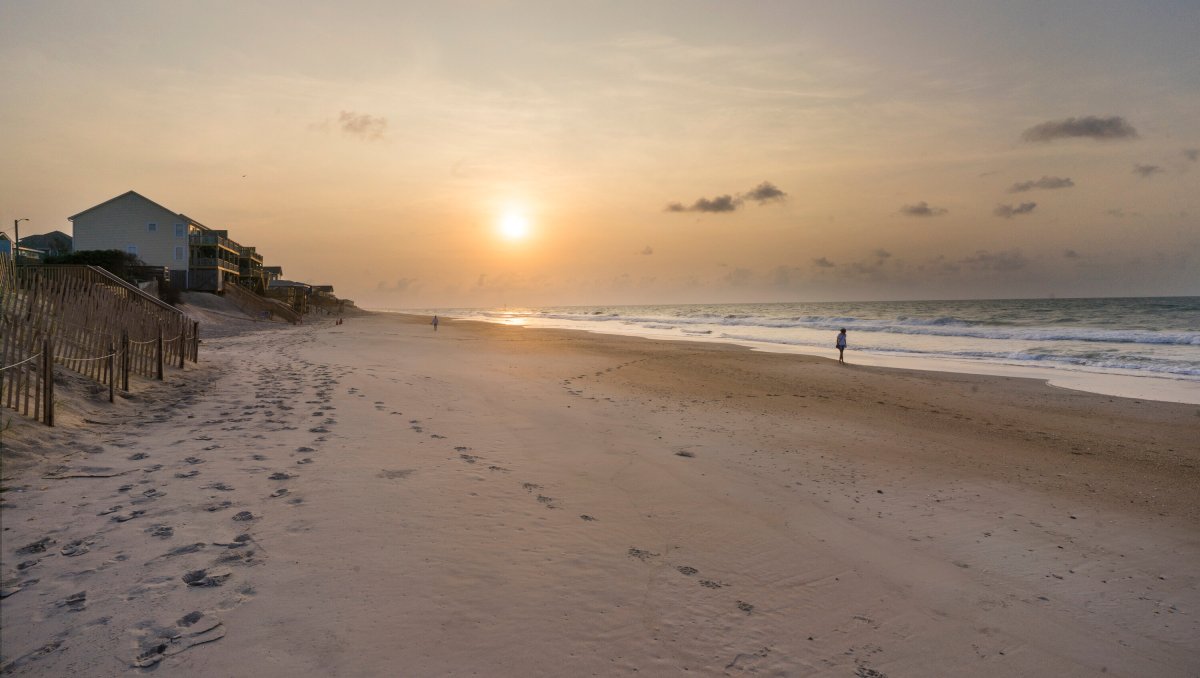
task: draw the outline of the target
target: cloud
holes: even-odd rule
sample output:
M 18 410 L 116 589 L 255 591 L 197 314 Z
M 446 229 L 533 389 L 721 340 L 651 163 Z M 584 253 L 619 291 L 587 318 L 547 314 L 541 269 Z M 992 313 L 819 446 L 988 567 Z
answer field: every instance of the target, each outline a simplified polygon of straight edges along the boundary
M 1023 269 L 1028 265 L 1028 259 L 1018 250 L 1012 250 L 994 253 L 986 250 L 979 250 L 973 256 L 965 258 L 959 261 L 965 265 L 972 268 L 1002 272 L 1008 272 Z
M 880 259 L 886 259 L 892 257 L 891 253 L 881 248 L 874 251 L 875 256 Z
M 1195 162 L 1200 161 L 1200 148 L 1188 148 L 1180 150 L 1182 154 L 1188 161 Z
M 387 119 L 349 111 L 341 111 L 338 122 L 344 133 L 370 141 L 382 139 L 387 127 Z
M 767 202 L 783 200 L 787 195 L 786 193 L 768 181 L 764 181 L 749 192 L 742 194 L 741 199 L 757 201 L 760 205 Z
M 376 289 L 379 291 L 393 291 L 397 292 L 416 291 L 421 287 L 418 283 L 418 279 L 414 278 L 401 278 L 396 281 L 394 285 L 388 283 L 382 280 L 377 283 Z
M 949 211 L 944 208 L 931 206 L 924 201 L 921 201 L 915 204 L 907 205 L 900 208 L 900 213 L 906 216 L 917 217 L 930 217 L 943 215 Z
M 1062 254 L 1063 257 L 1069 259 L 1077 259 L 1082 256 L 1076 251 L 1072 249 L 1065 249 Z
M 837 265 L 826 258 L 827 257 L 822 256 L 822 257 L 811 260 L 814 267 L 821 268 L 832 268 Z
M 994 215 L 1005 218 L 1011 218 L 1018 215 L 1032 213 L 1038 204 L 1034 202 L 1026 202 L 1016 206 L 1010 205 L 998 205 L 994 210 Z
M 654 254 L 654 250 L 648 245 L 639 253 L 642 255 L 652 255 Z
M 732 270 L 725 276 L 726 282 L 733 286 L 744 286 L 752 282 L 754 275 L 752 271 L 748 269 L 739 267 Z
M 1075 184 L 1070 178 L 1062 177 L 1054 177 L 1044 176 L 1040 179 L 1014 183 L 1007 191 L 1013 193 L 1024 192 L 1035 189 L 1044 189 L 1049 190 L 1073 187 Z
M 1022 139 L 1028 142 L 1047 142 L 1063 138 L 1087 138 L 1104 141 L 1109 140 L 1138 138 L 1138 132 L 1123 117 L 1117 116 L 1105 117 L 1086 116 L 1078 118 L 1073 117 L 1062 120 L 1048 121 L 1027 129 L 1022 134 Z
M 670 212 L 696 212 L 719 213 L 732 212 L 738 210 L 748 199 L 761 205 L 771 202 L 781 201 L 788 195 L 772 183 L 765 181 L 752 190 L 734 196 L 730 194 L 721 195 L 710 199 L 702 196 L 689 206 L 679 202 L 669 202 L 664 210 Z
M 730 195 L 722 195 L 711 199 L 700 197 L 689 207 L 677 202 L 669 203 L 665 209 L 670 212 L 701 212 L 718 213 L 735 211 L 741 204 L 740 200 L 736 200 Z
M 1157 174 L 1165 172 L 1163 168 L 1157 165 L 1135 164 L 1133 167 L 1132 173 L 1142 178 L 1149 178 Z

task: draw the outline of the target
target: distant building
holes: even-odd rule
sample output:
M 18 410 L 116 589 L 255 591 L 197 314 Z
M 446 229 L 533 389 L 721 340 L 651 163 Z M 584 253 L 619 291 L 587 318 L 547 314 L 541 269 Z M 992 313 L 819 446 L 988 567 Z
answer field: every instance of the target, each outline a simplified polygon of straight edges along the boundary
M 37 264 L 41 263 L 46 257 L 46 252 L 23 245 L 15 248 L 11 239 L 6 233 L 0 233 L 0 256 L 9 257 L 14 257 L 14 251 L 19 255 L 19 259 L 15 259 L 16 263 L 24 265 Z M 23 243 L 27 238 L 22 238 Z
M 182 213 L 167 208 L 132 190 L 87 209 L 69 218 L 74 226 L 74 251 L 117 249 L 135 255 L 148 265 L 169 268 L 171 284 L 186 289 L 221 292 L 229 285 L 240 283 L 245 269 L 247 279 L 252 280 L 262 266 L 262 258 L 253 247 L 245 247 L 229 238 L 228 231 L 208 227 Z
M 307 283 L 285 280 L 272 280 L 268 283 L 267 296 L 287 303 L 295 311 L 302 314 L 308 312 L 309 301 L 313 291 L 313 287 Z
M 48 256 L 56 256 L 70 253 L 72 249 L 72 237 L 61 231 L 54 230 L 48 233 L 31 235 L 21 238 L 22 247 L 35 249 L 43 252 Z

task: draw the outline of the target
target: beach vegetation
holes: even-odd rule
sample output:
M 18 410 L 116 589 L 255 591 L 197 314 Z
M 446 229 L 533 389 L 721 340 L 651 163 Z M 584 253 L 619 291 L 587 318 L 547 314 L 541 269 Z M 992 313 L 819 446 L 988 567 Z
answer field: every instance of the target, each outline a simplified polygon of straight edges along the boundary
M 109 250 L 83 250 L 47 258 L 46 264 L 73 265 L 87 265 L 100 267 L 123 279 L 132 280 L 132 269 L 146 264 L 136 255 L 116 249 Z

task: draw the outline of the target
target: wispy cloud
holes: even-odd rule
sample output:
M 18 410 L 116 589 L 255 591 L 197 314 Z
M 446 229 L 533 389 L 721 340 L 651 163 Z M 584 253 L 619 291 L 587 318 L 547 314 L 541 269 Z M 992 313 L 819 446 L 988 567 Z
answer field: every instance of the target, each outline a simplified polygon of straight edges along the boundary
M 390 292 L 401 292 L 414 291 L 418 290 L 420 286 L 417 278 L 400 278 L 393 284 L 380 280 L 375 288 L 379 291 Z
M 1135 164 L 1132 169 L 1132 173 L 1142 178 L 1150 178 L 1157 174 L 1165 172 L 1163 168 L 1157 165 L 1141 164 Z
M 813 267 L 822 268 L 832 268 L 836 266 L 836 264 L 823 256 L 812 260 Z
M 985 250 L 979 250 L 972 256 L 961 259 L 960 263 L 968 267 L 972 268 L 1002 272 L 1008 272 L 1023 269 L 1028 265 L 1028 259 L 1018 250 L 1011 250 L 995 253 Z
M 754 201 L 760 205 L 784 200 L 788 194 L 770 182 L 765 181 L 749 191 L 735 195 L 730 194 L 720 195 L 713 198 L 702 197 L 698 199 L 689 206 L 679 202 L 668 203 L 665 209 L 669 212 L 698 212 L 719 213 L 732 212 L 738 209 L 747 201 Z
M 1190 162 L 1196 162 L 1200 161 L 1200 148 L 1186 148 L 1181 150 L 1182 155 Z
M 924 200 L 914 204 L 902 206 L 899 211 L 902 215 L 913 217 L 932 217 L 946 214 L 949 210 L 939 207 L 931 206 Z
M 1062 254 L 1063 257 L 1069 259 L 1077 259 L 1082 256 L 1076 251 L 1072 249 L 1065 249 Z
M 1072 179 L 1064 177 L 1056 177 L 1044 176 L 1040 179 L 1014 183 L 1008 190 L 1011 193 L 1026 192 L 1034 189 L 1042 189 L 1049 190 L 1073 187 L 1075 185 Z
M 639 254 L 648 256 L 654 254 L 653 248 L 648 245 L 642 250 Z
M 1064 138 L 1088 138 L 1096 140 L 1110 140 L 1138 138 L 1137 130 L 1121 116 L 1100 117 L 1089 115 L 1045 122 L 1025 130 L 1021 138 L 1028 142 L 1046 142 Z
M 338 123 L 344 133 L 369 141 L 382 140 L 387 128 L 387 118 L 373 116 L 368 114 L 349 111 L 342 111 L 339 116 Z
M 892 256 L 890 252 L 884 249 L 880 248 L 880 249 L 875 250 L 874 254 L 877 258 L 882 259 L 886 259 Z
M 994 209 L 993 213 L 997 216 L 1005 218 L 1011 218 L 1015 216 L 1032 213 L 1038 204 L 1035 202 L 1025 202 L 1015 206 L 1006 204 L 999 205 Z

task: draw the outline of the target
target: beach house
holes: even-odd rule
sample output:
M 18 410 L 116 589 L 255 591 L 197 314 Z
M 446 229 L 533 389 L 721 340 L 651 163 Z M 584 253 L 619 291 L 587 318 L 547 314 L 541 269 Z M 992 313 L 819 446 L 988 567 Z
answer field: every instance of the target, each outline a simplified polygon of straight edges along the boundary
M 170 209 L 132 190 L 69 217 L 74 227 L 74 247 L 76 251 L 117 249 L 137 256 L 148 265 L 169 268 L 172 285 L 190 290 L 220 292 L 244 279 L 250 281 L 259 276 L 263 260 L 253 247 L 246 247 L 231 239 L 227 230 L 211 228 L 184 214 Z

